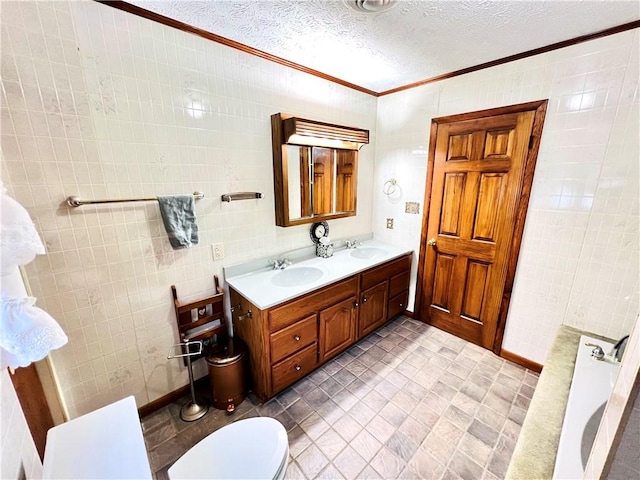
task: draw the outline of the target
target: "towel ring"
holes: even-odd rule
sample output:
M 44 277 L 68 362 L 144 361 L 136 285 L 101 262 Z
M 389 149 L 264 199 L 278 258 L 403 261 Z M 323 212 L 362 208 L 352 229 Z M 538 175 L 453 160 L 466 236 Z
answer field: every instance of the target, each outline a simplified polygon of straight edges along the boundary
M 398 187 L 397 181 L 394 177 L 384 183 L 383 188 L 383 193 L 388 196 L 391 195 L 397 191 Z

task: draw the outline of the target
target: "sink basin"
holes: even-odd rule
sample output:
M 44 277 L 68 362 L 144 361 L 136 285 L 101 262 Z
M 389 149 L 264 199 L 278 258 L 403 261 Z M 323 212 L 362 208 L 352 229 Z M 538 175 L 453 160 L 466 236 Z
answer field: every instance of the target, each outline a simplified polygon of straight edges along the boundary
M 315 282 L 321 278 L 324 274 L 323 270 L 315 267 L 309 267 L 304 266 L 300 267 L 294 267 L 279 271 L 271 280 L 274 285 L 282 287 L 289 287 L 303 285 Z
M 381 248 L 375 247 L 360 247 L 351 251 L 350 255 L 355 258 L 362 259 L 371 259 L 382 256 L 386 254 L 386 250 Z

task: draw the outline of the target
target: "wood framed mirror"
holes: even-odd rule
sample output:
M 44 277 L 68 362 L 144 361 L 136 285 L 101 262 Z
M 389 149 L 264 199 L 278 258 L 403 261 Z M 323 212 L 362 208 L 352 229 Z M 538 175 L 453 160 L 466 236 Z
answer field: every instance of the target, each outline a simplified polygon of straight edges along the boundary
M 358 150 L 365 144 L 369 143 L 369 130 L 334 125 L 300 118 L 285 114 L 279 113 L 271 116 L 272 128 L 274 183 L 276 225 L 285 227 L 356 215 L 357 195 L 357 170 Z

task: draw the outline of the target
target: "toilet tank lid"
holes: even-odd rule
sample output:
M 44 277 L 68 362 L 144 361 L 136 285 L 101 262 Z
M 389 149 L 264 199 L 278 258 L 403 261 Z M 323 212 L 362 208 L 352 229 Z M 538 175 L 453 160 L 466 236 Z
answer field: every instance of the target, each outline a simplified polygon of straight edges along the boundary
M 169 479 L 200 479 L 204 478 L 217 479 L 273 479 L 287 459 L 288 453 L 288 440 L 286 431 L 282 424 L 273 418 L 265 417 L 256 417 L 235 422 L 212 433 L 189 450 L 168 469 Z
M 48 431 L 43 466 L 43 479 L 152 479 L 151 472 L 135 400 L 133 395 L 57 426 Z

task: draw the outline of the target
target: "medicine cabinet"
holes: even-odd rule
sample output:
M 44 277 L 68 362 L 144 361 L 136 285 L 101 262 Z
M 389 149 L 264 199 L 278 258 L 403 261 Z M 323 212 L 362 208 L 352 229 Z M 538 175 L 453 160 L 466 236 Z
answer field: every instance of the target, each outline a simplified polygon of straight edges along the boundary
M 284 227 L 316 222 L 324 220 L 356 215 L 358 150 L 365 144 L 369 143 L 369 130 L 341 126 L 303 119 L 280 113 L 271 116 L 272 132 L 275 205 L 276 225 Z

